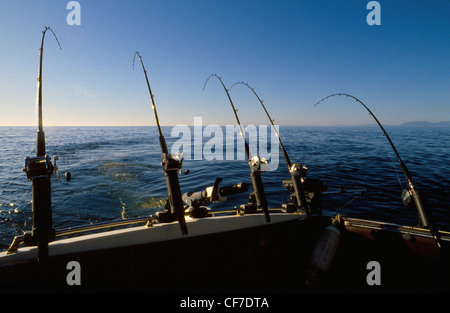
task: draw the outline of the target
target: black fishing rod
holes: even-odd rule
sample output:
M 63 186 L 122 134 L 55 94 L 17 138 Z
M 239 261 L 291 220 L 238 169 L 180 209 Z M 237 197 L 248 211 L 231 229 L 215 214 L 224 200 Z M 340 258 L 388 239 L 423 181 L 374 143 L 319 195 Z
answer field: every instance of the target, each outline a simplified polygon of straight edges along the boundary
M 44 40 L 47 30 L 50 30 L 53 34 L 61 50 L 62 49 L 59 42 L 58 38 L 54 32 L 49 26 L 45 26 L 42 37 L 40 51 L 40 58 L 38 78 L 38 92 L 37 96 L 38 106 L 38 120 L 37 143 L 37 156 L 44 156 L 46 151 L 45 146 L 45 135 L 43 130 L 42 105 L 42 75 L 43 53 Z
M 223 87 L 227 95 L 229 101 L 233 110 L 240 132 L 244 144 L 246 157 L 248 161 L 251 171 L 251 181 L 252 179 L 253 192 L 257 202 L 257 206 L 262 208 L 265 216 L 266 222 L 270 222 L 270 217 L 268 209 L 268 205 L 262 181 L 260 168 L 261 164 L 261 159 L 257 156 L 251 157 L 249 147 L 244 135 L 240 121 L 236 110 L 231 98 L 229 94 L 229 90 L 225 86 L 223 82 L 220 77 L 216 74 L 211 74 L 208 78 L 205 83 L 203 89 L 205 89 L 206 85 L 211 77 L 215 77 L 219 80 Z
M 343 93 L 336 93 L 328 96 L 324 98 L 317 102 L 314 106 L 327 99 L 336 96 L 344 96 L 352 98 L 362 105 L 369 113 L 374 119 L 381 129 L 384 135 L 389 142 L 400 164 L 400 166 L 409 186 L 409 189 L 405 190 L 402 195 L 403 201 L 406 204 L 411 197 L 412 197 L 416 205 L 419 215 L 422 227 L 429 228 L 432 235 L 439 249 L 441 246 L 439 233 L 432 218 L 432 214 L 424 204 L 423 197 L 423 193 L 421 192 L 414 186 L 412 177 L 409 171 L 400 156 L 392 141 L 382 125 L 373 113 L 362 101 L 355 97 L 349 94 Z
M 260 103 L 266 114 L 273 128 L 279 143 L 281 149 L 290 174 L 291 174 L 292 182 L 294 189 L 295 197 L 297 201 L 297 208 L 303 208 L 308 218 L 309 218 L 311 214 L 311 210 L 306 200 L 302 185 L 302 180 L 306 175 L 307 170 L 305 166 L 301 164 L 296 163 L 292 164 L 289 157 L 287 152 L 283 145 L 280 137 L 278 133 L 274 124 L 274 119 L 272 119 L 261 99 L 253 88 L 248 84 L 244 82 L 237 82 L 230 87 L 230 91 L 236 84 L 241 84 L 247 86 L 253 93 L 256 97 Z
M 30 244 L 37 244 L 38 248 L 38 261 L 43 264 L 48 258 L 48 246 L 49 242 L 53 241 L 55 237 L 55 231 L 52 225 L 51 185 L 51 178 L 54 168 L 49 156 L 46 154 L 45 141 L 45 135 L 43 129 L 42 106 L 42 69 L 44 40 L 47 29 L 52 32 L 61 50 L 60 43 L 54 32 L 49 26 L 45 26 L 42 36 L 40 51 L 40 58 L 39 65 L 37 94 L 38 116 L 38 125 L 36 147 L 36 157 L 26 157 L 23 170 L 27 175 L 28 180 L 32 181 L 32 225 L 31 238 L 29 233 L 25 233 L 26 241 Z
M 133 60 L 133 70 L 134 68 L 134 64 L 135 56 L 138 55 L 140 61 L 144 72 L 153 109 L 159 133 L 159 140 L 162 153 L 162 165 L 165 175 L 168 194 L 168 202 L 164 211 L 156 214 L 159 222 L 171 222 L 178 219 L 183 236 L 188 233 L 184 213 L 184 206 L 178 178 L 178 171 L 180 171 L 182 167 L 182 159 L 178 159 L 169 154 L 166 142 L 162 132 L 153 96 L 145 67 L 143 63 L 142 58 L 138 51 L 136 51 Z

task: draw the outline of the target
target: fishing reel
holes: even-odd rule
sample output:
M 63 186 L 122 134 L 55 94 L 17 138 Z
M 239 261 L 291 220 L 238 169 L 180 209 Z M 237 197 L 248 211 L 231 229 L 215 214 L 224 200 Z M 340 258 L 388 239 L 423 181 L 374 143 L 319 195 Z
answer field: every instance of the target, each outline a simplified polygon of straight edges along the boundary
M 183 160 L 184 159 L 182 154 L 177 153 L 173 155 L 164 153 L 162 155 L 162 160 L 161 164 L 164 170 L 164 172 L 173 171 L 178 171 L 180 174 L 181 172 Z M 189 174 L 189 171 L 186 171 L 185 174 Z
M 264 173 L 263 166 L 268 164 L 268 163 L 267 159 L 263 158 L 259 158 L 261 157 L 255 155 L 250 159 L 249 164 L 252 172 L 259 171 Z
M 288 204 L 282 204 L 283 211 L 290 213 L 296 212 L 298 207 L 297 198 L 295 194 L 294 185 L 293 179 L 300 179 L 301 184 L 304 195 L 312 214 L 321 214 L 323 201 L 322 196 L 323 192 L 327 190 L 327 184 L 317 179 L 307 178 L 308 170 L 306 166 L 301 164 L 296 164 L 291 165 L 290 172 L 293 177 L 288 178 L 282 181 L 283 187 L 287 189 L 290 196 Z
M 183 156 L 178 153 L 172 155 L 168 153 L 162 153 L 161 157 L 162 159 L 161 165 L 165 174 L 166 181 L 168 193 L 164 210 L 156 213 L 157 218 L 160 223 L 172 222 L 181 216 L 183 216 L 183 204 L 181 198 L 181 193 L 177 175 L 179 174 L 176 172 L 181 172 L 182 164 L 183 160 Z
M 56 163 L 57 160 L 59 160 L 59 156 L 55 155 L 54 158 L 54 169 L 56 176 L 57 179 L 60 179 L 59 174 L 59 169 Z M 68 183 L 71 179 L 71 173 L 69 172 L 65 172 L 64 174 L 64 178 Z
M 45 156 L 27 157 L 25 159 L 25 164 L 23 170 L 26 173 L 28 180 L 32 181 L 37 178 L 50 178 L 54 171 L 57 179 L 60 179 L 59 174 L 58 167 L 55 161 L 59 160 L 59 157 L 55 155 L 53 158 L 54 160 L 54 166 L 52 163 L 50 157 L 46 154 Z M 71 181 L 71 173 L 66 171 L 64 177 L 67 181 Z
M 306 177 L 308 173 L 308 169 L 306 166 L 299 163 L 294 163 L 289 170 L 292 176 L 297 177 L 299 176 L 303 178 L 304 177 Z
M 43 156 L 29 157 L 25 157 L 25 164 L 23 170 L 26 173 L 28 180 L 32 181 L 38 178 L 49 178 L 53 172 L 54 168 L 52 164 L 48 155 Z
M 214 203 L 225 202 L 228 196 L 235 194 L 246 192 L 248 189 L 248 185 L 244 182 L 229 186 L 224 186 L 219 189 L 219 184 L 222 180 L 222 178 L 216 178 L 214 185 L 206 188 L 205 190 L 192 193 L 190 192 L 183 194 L 182 199 L 187 205 L 185 210 L 191 217 L 198 218 L 211 216 L 212 215 L 208 212 L 210 209 L 204 206 L 207 203 Z
M 413 200 L 411 192 L 407 189 L 403 189 L 401 197 L 402 197 L 402 201 L 405 207 L 407 208 L 411 208 L 413 205 Z

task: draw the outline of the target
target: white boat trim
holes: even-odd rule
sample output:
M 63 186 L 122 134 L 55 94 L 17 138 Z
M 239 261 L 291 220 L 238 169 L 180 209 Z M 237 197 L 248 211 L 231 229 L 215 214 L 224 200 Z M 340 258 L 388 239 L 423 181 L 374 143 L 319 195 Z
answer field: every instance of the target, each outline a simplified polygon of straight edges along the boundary
M 279 223 L 305 219 L 304 215 L 293 213 L 271 213 L 271 223 L 266 223 L 264 215 L 260 214 L 239 215 L 225 216 L 217 216 L 205 218 L 196 218 L 186 217 L 186 221 L 189 233 L 182 236 L 178 222 L 166 223 L 155 223 L 152 227 L 144 226 L 139 226 L 117 230 L 113 230 L 54 241 L 49 244 L 49 257 L 54 256 L 107 249 L 161 242 L 237 230 Z M 37 258 L 38 250 L 36 246 L 18 248 L 16 253 L 8 254 L 5 252 L 0 253 L 0 266 L 13 263 L 29 261 Z

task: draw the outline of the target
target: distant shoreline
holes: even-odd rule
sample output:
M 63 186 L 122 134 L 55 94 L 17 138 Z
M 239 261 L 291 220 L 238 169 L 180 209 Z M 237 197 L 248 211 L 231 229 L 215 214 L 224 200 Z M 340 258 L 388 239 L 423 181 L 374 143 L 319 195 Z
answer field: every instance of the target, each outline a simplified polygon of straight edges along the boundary
M 450 127 L 450 121 L 433 122 L 419 121 L 412 121 L 399 124 L 383 124 L 383 126 L 392 127 L 420 127 L 443 128 Z M 57 126 L 44 126 L 44 128 L 63 127 L 78 127 L 82 128 L 89 127 L 94 127 L 98 128 L 103 127 L 107 128 L 108 127 L 156 127 L 156 125 L 73 125 L 69 126 L 65 125 L 59 125 Z M 281 127 L 368 127 L 379 126 L 372 122 L 371 124 L 349 125 L 278 125 Z M 36 127 L 38 126 L 32 125 L 0 125 L 0 127 Z M 163 127 L 173 127 L 178 125 L 160 125 Z M 186 126 L 192 127 L 195 125 L 187 125 Z M 227 125 L 218 125 L 224 127 Z M 247 124 L 250 125 L 255 125 L 253 124 Z M 207 126 L 206 124 L 202 126 Z

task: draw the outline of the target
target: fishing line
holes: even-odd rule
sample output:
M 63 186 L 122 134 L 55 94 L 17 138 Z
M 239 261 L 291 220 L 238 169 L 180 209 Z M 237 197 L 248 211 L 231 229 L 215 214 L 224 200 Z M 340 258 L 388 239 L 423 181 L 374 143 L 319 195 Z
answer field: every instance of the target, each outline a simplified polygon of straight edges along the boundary
M 277 130 L 274 124 L 274 119 L 270 115 L 267 110 L 263 102 L 254 89 L 248 83 L 242 82 L 237 82 L 231 86 L 229 90 L 231 90 L 235 85 L 240 84 L 248 87 L 253 93 L 256 97 L 260 103 L 266 114 L 270 122 L 278 140 L 281 149 L 287 166 L 288 167 L 288 171 L 291 175 L 292 183 L 298 208 L 303 208 L 305 212 L 307 217 L 309 218 L 311 214 L 311 209 L 308 204 L 303 190 L 302 183 L 303 177 L 306 177 L 307 168 L 301 164 L 292 164 L 290 160 L 287 152 L 283 145 Z
M 364 193 L 362 192 L 356 196 L 352 199 L 350 200 L 346 203 L 334 211 L 332 212 L 336 213 L 348 205 L 355 200 L 361 197 Z
M 211 74 L 206 80 L 204 85 L 203 90 L 205 89 L 206 85 L 211 77 L 216 77 L 220 82 L 227 95 L 228 99 L 230 103 L 236 119 L 244 145 L 246 155 L 251 172 L 250 176 L 252 181 L 253 191 L 251 195 L 255 197 L 257 203 L 257 207 L 261 207 L 265 217 L 267 223 L 269 223 L 271 220 L 268 209 L 268 205 L 261 176 L 261 171 L 260 169 L 261 163 L 266 162 L 261 159 L 256 155 L 253 157 L 250 156 L 249 146 L 244 135 L 240 121 L 238 116 L 237 111 L 229 94 L 229 89 L 227 89 L 221 78 L 216 74 Z M 255 205 L 253 200 L 252 200 L 251 206 Z
M 56 34 L 50 26 L 45 26 L 45 30 L 43 31 L 44 33 L 48 30 L 50 30 L 53 34 L 57 42 L 60 49 L 61 51 L 62 49 L 62 48 L 58 38 Z
M 393 160 L 392 156 L 390 156 L 392 164 L 393 164 L 393 167 L 397 177 L 401 190 L 403 190 L 403 188 L 400 177 L 397 170 L 394 160 Z
M 372 112 L 362 101 L 355 97 L 351 95 L 344 93 L 336 93 L 328 96 L 315 103 L 314 106 L 317 106 L 319 103 L 324 101 L 329 98 L 336 96 L 343 96 L 350 97 L 352 98 L 363 106 L 369 113 L 374 119 L 381 129 L 386 138 L 389 142 L 394 152 L 395 153 L 400 164 L 403 172 L 406 177 L 412 186 L 412 179 L 411 175 L 405 165 L 393 143 L 384 128 L 376 117 Z
M 237 110 L 234 105 L 229 94 L 229 90 L 232 88 L 228 89 L 227 89 L 224 84 L 220 77 L 216 74 L 211 74 L 207 79 L 204 84 L 203 89 L 204 91 L 207 84 L 211 77 L 215 77 L 219 80 L 223 87 L 227 95 L 236 119 L 237 121 L 240 132 L 241 137 L 242 137 L 245 149 L 246 156 L 248 161 L 250 161 L 251 157 L 248 144 L 247 143 L 245 137 L 239 118 L 237 114 Z
M 50 30 L 54 36 L 59 46 L 60 50 L 62 50 L 60 43 L 54 31 L 49 26 L 45 26 L 42 37 L 41 42 L 41 46 L 39 50 L 40 57 L 38 77 L 37 88 L 37 99 L 36 99 L 38 107 L 38 128 L 37 135 L 36 152 L 37 156 L 43 156 L 46 154 L 45 139 L 45 135 L 43 129 L 43 125 L 42 102 L 42 73 L 43 55 L 44 41 L 47 30 Z
M 150 85 L 147 73 L 141 55 L 136 50 L 133 59 L 133 70 L 134 68 L 135 56 L 138 55 L 145 77 L 151 101 L 152 107 L 154 113 L 159 134 L 159 141 L 162 154 L 162 162 L 166 183 L 168 196 L 165 211 L 157 212 L 157 217 L 160 222 L 172 222 L 172 220 L 177 219 L 179 223 L 182 234 L 187 236 L 188 232 L 184 214 L 184 207 L 178 177 L 178 172 L 181 171 L 182 165 L 182 159 L 171 155 L 168 150 L 165 138 L 162 132 L 157 112 L 153 94 Z
M 236 82 L 228 89 L 230 90 L 235 86 L 239 84 L 241 84 L 248 87 L 253 93 L 257 98 L 262 106 L 272 126 L 278 140 L 279 144 L 281 148 L 286 162 L 289 170 L 292 164 L 286 152 L 280 139 L 279 133 L 278 132 L 274 124 L 274 119 L 272 119 L 263 103 L 263 102 L 255 91 L 248 83 L 242 82 Z
M 376 122 L 381 129 L 384 135 L 389 142 L 400 164 L 400 166 L 405 177 L 408 182 L 409 188 L 401 195 L 405 204 L 407 199 L 412 198 L 414 201 L 419 214 L 420 221 L 423 228 L 429 228 L 430 232 L 434 239 L 439 249 L 441 246 L 439 233 L 433 220 L 432 214 L 424 204 L 422 200 L 423 194 L 414 186 L 411 174 L 410 173 L 400 156 L 392 141 L 382 125 L 376 117 L 372 112 L 362 101 L 355 97 L 349 94 L 343 93 L 336 93 L 328 96 L 315 103 L 314 106 L 324 101 L 329 98 L 336 96 L 344 96 L 349 97 L 353 99 L 359 103 L 366 109 Z
M 50 26 L 45 26 L 42 32 L 41 46 L 39 50 L 40 52 L 40 59 L 38 71 L 37 88 L 35 110 L 34 119 L 38 120 L 38 124 L 34 124 L 33 130 L 36 132 L 40 129 L 42 132 L 42 64 L 43 54 L 44 40 L 47 30 L 50 30 L 55 38 L 59 48 L 62 49 L 60 42 L 56 34 Z M 31 148 L 30 155 L 33 152 L 37 152 L 35 149 Z M 37 145 L 34 147 L 37 148 Z M 45 152 L 45 146 L 44 149 Z
M 144 72 L 150 97 L 152 106 L 152 109 L 154 113 L 158 130 L 159 134 L 160 146 L 163 154 L 168 154 L 168 150 L 166 142 L 162 132 L 158 116 L 154 99 L 154 96 L 151 89 L 146 70 L 143 63 L 142 58 L 138 51 L 135 51 L 135 53 L 133 59 L 133 71 L 134 69 L 135 56 L 138 55 L 140 61 Z

